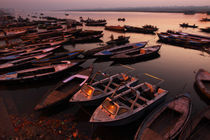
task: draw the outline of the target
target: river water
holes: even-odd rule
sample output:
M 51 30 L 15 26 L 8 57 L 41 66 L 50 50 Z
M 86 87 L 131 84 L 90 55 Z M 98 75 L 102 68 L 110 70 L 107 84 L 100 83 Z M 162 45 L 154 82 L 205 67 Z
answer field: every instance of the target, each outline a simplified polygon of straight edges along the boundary
M 162 79 L 165 81 L 159 86 L 169 91 L 167 98 L 171 98 L 179 94 L 187 92 L 190 94 L 193 102 L 193 107 L 192 116 L 194 115 L 207 106 L 207 101 L 200 96 L 196 91 L 194 87 L 195 75 L 199 68 L 203 68 L 210 72 L 210 55 L 204 52 L 165 44 L 163 43 L 159 53 L 159 57 L 151 60 L 139 62 L 133 62 L 130 64 L 117 64 L 112 61 L 97 61 L 94 59 L 90 59 L 80 66 L 86 67 L 93 63 L 94 67 L 94 71 L 100 70 L 109 74 L 114 74 L 120 72 L 126 72 L 134 76 L 139 77 L 141 81 L 147 81 L 153 83 L 159 82 L 155 79 L 145 76 L 144 73 L 147 73 Z M 200 32 L 200 29 L 182 28 L 178 24 L 185 22 L 198 25 L 201 28 L 210 27 L 210 22 L 200 22 L 199 20 L 204 17 L 210 17 L 204 14 L 186 15 L 179 13 L 155 13 L 133 12 L 73 12 L 51 11 L 42 12 L 47 16 L 53 16 L 61 18 L 70 18 L 79 20 L 80 15 L 85 19 L 88 17 L 95 19 L 107 19 L 107 25 L 131 25 L 140 27 L 146 24 L 151 24 L 156 26 L 160 29 L 158 32 L 170 30 L 180 31 L 208 36 L 210 37 L 210 34 Z M 60 80 L 55 80 L 55 81 L 30 84 L 7 86 L 2 86 L 0 94 L 4 101 L 10 114 L 16 114 L 20 115 L 25 114 L 35 114 L 40 117 L 44 114 L 40 113 L 34 113 L 33 108 L 38 102 L 44 93 L 55 85 Z M 78 105 L 67 105 L 58 111 L 53 111 L 49 117 L 63 112 L 72 114 L 77 119 L 73 120 L 77 123 L 78 132 L 88 136 L 91 140 L 93 138 L 108 139 L 110 140 L 115 139 L 132 139 L 136 131 L 140 121 L 122 127 L 111 127 L 103 126 L 93 127 L 88 121 L 92 112 L 94 111 L 95 107 L 82 107 Z M 152 35 L 132 33 L 118 33 L 104 30 L 104 27 L 87 27 L 83 26 L 83 29 L 98 30 L 103 30 L 104 37 L 101 39 L 105 42 L 109 40 L 112 33 L 116 39 L 120 35 L 130 36 L 130 42 L 148 41 L 148 45 L 162 44 L 157 42 L 158 38 L 157 35 Z M 88 50 L 100 46 L 99 43 L 90 43 L 86 44 L 65 45 L 64 48 L 70 51 L 80 49 Z M 116 20 L 119 18 L 125 18 L 126 22 L 120 22 Z M 27 16 L 27 14 L 22 12 L 22 16 Z M 69 16 L 65 16 L 65 12 L 69 14 Z M 36 14 L 33 11 L 31 15 Z

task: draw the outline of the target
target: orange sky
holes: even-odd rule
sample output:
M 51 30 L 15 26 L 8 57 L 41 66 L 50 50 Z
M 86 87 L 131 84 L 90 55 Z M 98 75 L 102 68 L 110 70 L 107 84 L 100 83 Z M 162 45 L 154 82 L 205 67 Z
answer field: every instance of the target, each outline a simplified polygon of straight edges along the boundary
M 25 9 L 34 8 L 38 8 L 57 9 L 68 9 L 66 8 L 73 9 L 92 8 L 103 8 L 122 7 L 134 7 L 153 6 L 197 6 L 210 5 L 210 0 L 0 0 L 0 7 L 3 8 L 27 8 Z

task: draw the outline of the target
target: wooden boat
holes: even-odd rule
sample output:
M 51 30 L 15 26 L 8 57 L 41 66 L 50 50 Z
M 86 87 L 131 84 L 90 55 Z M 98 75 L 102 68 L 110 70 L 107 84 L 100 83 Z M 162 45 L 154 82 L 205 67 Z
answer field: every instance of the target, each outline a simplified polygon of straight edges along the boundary
M 51 44 L 41 44 L 39 45 L 30 45 L 18 47 L 12 49 L 8 49 L 0 50 L 1 54 L 2 52 L 1 57 L 3 57 L 13 55 L 24 53 L 28 53 L 33 51 L 40 50 L 52 47 L 49 45 Z
M 74 59 L 84 51 L 82 50 L 75 50 L 77 51 L 68 52 L 59 54 L 55 56 L 52 56 L 50 57 L 37 60 L 34 60 L 31 62 L 33 66 L 39 66 L 46 65 L 51 63 L 56 62 L 63 60 L 69 60 Z
M 111 97 L 107 97 L 104 101 L 95 111 L 91 117 L 90 122 L 95 124 L 114 125 L 124 125 L 136 120 L 137 119 L 144 116 L 146 112 L 150 111 L 164 100 L 168 92 L 169 91 L 163 90 L 165 89 L 158 88 L 154 85 L 148 84 L 150 83 L 145 82 L 132 87 L 127 87 L 127 89 L 122 92 Z
M 63 37 L 59 38 L 51 39 L 44 40 L 46 41 L 42 40 L 44 43 L 47 43 L 51 45 L 52 46 L 62 45 L 68 42 L 69 40 L 69 38 L 65 38 L 64 36 L 64 38 Z
M 109 45 L 123 45 L 129 42 L 129 38 L 131 37 L 119 36 L 117 37 L 119 38 L 112 40 L 111 40 L 107 42 L 105 42 Z
M 17 31 L 9 31 L 4 33 L 7 35 L 3 36 L 0 36 L 0 40 L 11 39 L 17 38 L 25 34 L 27 30 L 19 30 Z
M 206 27 L 208 28 L 201 28 L 199 29 L 203 32 L 210 33 L 210 27 Z
M 83 30 L 85 31 L 82 31 L 75 35 L 77 37 L 82 37 L 92 35 L 99 35 L 103 33 L 103 31 L 87 30 Z
M 188 28 L 198 28 L 198 25 L 197 27 L 194 23 L 194 25 L 190 25 L 187 23 L 183 23 L 179 25 L 184 28 L 190 27 Z
M 105 56 L 107 57 L 115 55 L 122 53 L 124 53 L 128 51 L 134 50 L 145 47 L 145 45 L 148 43 L 146 42 L 137 42 L 139 43 L 125 44 L 127 45 L 116 46 L 112 48 L 101 51 L 93 55 L 96 57 L 105 57 Z
M 120 32 L 124 32 L 125 30 L 126 29 L 122 26 L 118 25 L 119 26 L 105 26 L 105 30 L 115 31 Z
M 145 29 L 149 29 L 155 31 L 159 30 L 158 29 L 156 26 L 145 24 L 147 25 L 141 26 Z
M 154 139 L 163 140 L 170 139 L 174 139 L 182 130 L 185 126 L 189 119 L 190 118 L 192 105 L 191 100 L 189 94 L 185 94 L 174 98 L 166 103 L 160 107 L 159 107 L 146 118 L 145 119 L 140 126 L 136 133 L 134 140 Z
M 210 73 L 206 71 L 203 69 L 199 69 L 199 70 L 196 75 L 195 80 L 196 85 L 201 93 L 209 99 L 210 99 L 210 89 L 206 89 L 208 88 L 204 85 L 207 83 L 207 84 L 209 83 L 210 85 Z
M 6 72 L 10 71 L 15 70 L 19 68 L 22 68 L 23 69 L 27 67 L 27 65 L 29 65 L 32 61 L 41 59 L 48 56 L 52 54 L 52 52 L 50 52 L 48 53 L 35 55 L 35 56 L 28 57 L 20 59 L 14 60 L 15 61 L 10 61 L 6 63 L 0 64 L 0 71 L 8 71 Z
M 50 90 L 47 94 L 47 96 L 43 98 L 43 99 L 40 103 L 36 105 L 34 109 L 37 110 L 45 109 L 46 108 L 59 103 L 64 100 L 68 99 L 69 98 L 85 84 L 89 79 L 92 73 L 93 67 L 89 67 L 69 77 L 58 84 L 56 86 L 53 90 Z
M 203 36 L 191 34 L 180 32 L 162 32 L 157 34 L 160 40 L 161 41 L 167 43 L 176 45 L 180 45 L 186 47 L 194 49 L 202 49 L 201 46 L 208 46 L 210 43 L 210 37 Z
M 199 21 L 205 22 L 210 21 L 210 18 L 203 18 Z
M 106 20 L 104 19 L 95 20 L 88 17 L 88 18 L 89 19 L 85 20 L 81 17 L 80 18 L 80 22 L 86 22 L 84 23 L 93 22 L 106 22 Z
M 95 48 L 88 50 L 87 51 L 82 54 L 86 56 L 84 57 L 93 57 L 95 53 L 102 51 L 106 49 L 109 49 L 113 47 L 112 45 L 108 45 L 106 46 L 105 46 L 101 47 L 103 46 Z
M 57 46 L 53 47 L 43 49 L 37 50 L 36 50 L 28 52 L 21 53 L 19 54 L 6 56 L 4 57 L 0 57 L 0 61 L 5 61 L 3 62 L 7 61 L 10 61 L 20 59 L 31 56 L 35 56 L 34 55 L 46 53 L 54 51 L 57 49 L 58 49 L 62 46 Z
M 118 18 L 118 21 L 125 21 L 125 18 Z
M 30 81 L 30 80 L 34 81 L 47 79 L 51 78 L 55 76 L 60 76 L 58 75 L 73 67 L 80 64 L 80 63 L 84 61 L 80 60 L 70 61 L 65 60 L 65 61 L 58 62 L 55 64 L 52 63 L 51 65 L 38 67 L 17 71 L 12 72 L 1 75 L 0 76 L 0 81 L 1 83 L 14 82 L 19 82 Z
M 102 72 L 101 74 L 106 77 L 105 78 L 98 81 L 94 81 L 93 83 L 86 83 L 69 101 L 69 102 L 74 103 L 78 103 L 86 105 L 95 105 L 99 103 L 105 99 L 106 97 L 110 96 L 114 93 L 116 89 L 122 90 L 126 87 L 124 86 L 127 85 L 132 86 L 136 84 L 138 80 L 137 78 L 131 76 L 127 76 L 127 75 L 123 73 L 117 74 L 110 76 L 104 75 Z M 95 76 L 92 77 L 95 78 Z M 92 81 L 94 80 L 93 78 Z M 120 85 L 123 84 L 125 85 Z M 97 72 L 96 74 L 98 74 Z
M 208 140 L 210 136 L 209 130 L 210 128 L 210 108 L 208 107 L 207 109 L 201 112 L 195 117 L 190 121 L 188 123 L 182 132 L 179 137 L 179 140 L 192 140 L 196 139 L 201 140 Z
M 98 34 L 100 35 L 91 35 L 83 37 L 70 37 L 69 39 L 69 43 L 74 43 L 72 44 L 77 43 L 84 43 L 95 42 L 100 41 L 100 38 L 103 37 L 103 34 Z
M 155 34 L 153 33 L 157 30 L 152 28 L 151 28 L 144 26 L 146 27 L 136 27 L 127 25 L 123 26 L 125 27 L 125 31 L 128 32 L 140 33 L 149 34 Z
M 154 56 L 156 54 L 157 54 L 161 47 L 161 45 L 155 45 L 157 46 L 153 46 L 142 48 L 138 48 L 140 49 L 133 50 L 123 53 L 118 54 L 110 57 L 110 59 L 116 60 L 120 61 L 119 60 L 125 61 L 126 60 L 130 61 L 132 59 L 142 59 Z
M 104 22 L 88 22 L 84 25 L 89 26 L 104 26 L 108 23 Z

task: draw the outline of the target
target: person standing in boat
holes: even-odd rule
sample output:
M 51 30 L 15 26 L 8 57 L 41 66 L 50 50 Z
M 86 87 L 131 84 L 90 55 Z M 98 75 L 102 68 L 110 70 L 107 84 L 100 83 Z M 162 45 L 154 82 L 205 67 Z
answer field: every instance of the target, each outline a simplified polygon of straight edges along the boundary
M 112 33 L 110 37 L 112 41 L 113 39 L 114 41 L 114 37 Z

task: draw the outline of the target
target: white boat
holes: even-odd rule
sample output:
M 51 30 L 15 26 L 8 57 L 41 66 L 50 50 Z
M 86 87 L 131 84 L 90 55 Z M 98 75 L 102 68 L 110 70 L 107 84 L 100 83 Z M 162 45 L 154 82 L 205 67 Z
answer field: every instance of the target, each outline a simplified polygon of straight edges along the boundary
M 122 92 L 126 86 L 132 86 L 137 84 L 138 80 L 137 78 L 131 76 L 127 76 L 127 75 L 123 73 L 119 73 L 111 76 L 105 77 L 104 79 L 97 81 L 96 81 L 91 84 L 86 83 L 69 101 L 69 102 L 74 103 L 79 103 L 85 105 L 96 105 L 97 103 L 101 103 L 105 98 L 111 95 L 118 89 L 118 92 Z
M 146 115 L 146 112 L 150 111 L 152 109 L 162 102 L 165 98 L 168 92 L 168 91 L 157 87 L 146 82 L 145 82 L 132 87 L 127 88 L 127 90 L 119 94 L 117 94 L 111 98 L 107 97 L 104 101 L 95 111 L 92 116 L 90 120 L 90 122 L 95 124 L 114 125 L 122 125 L 127 124 L 137 119 Z

